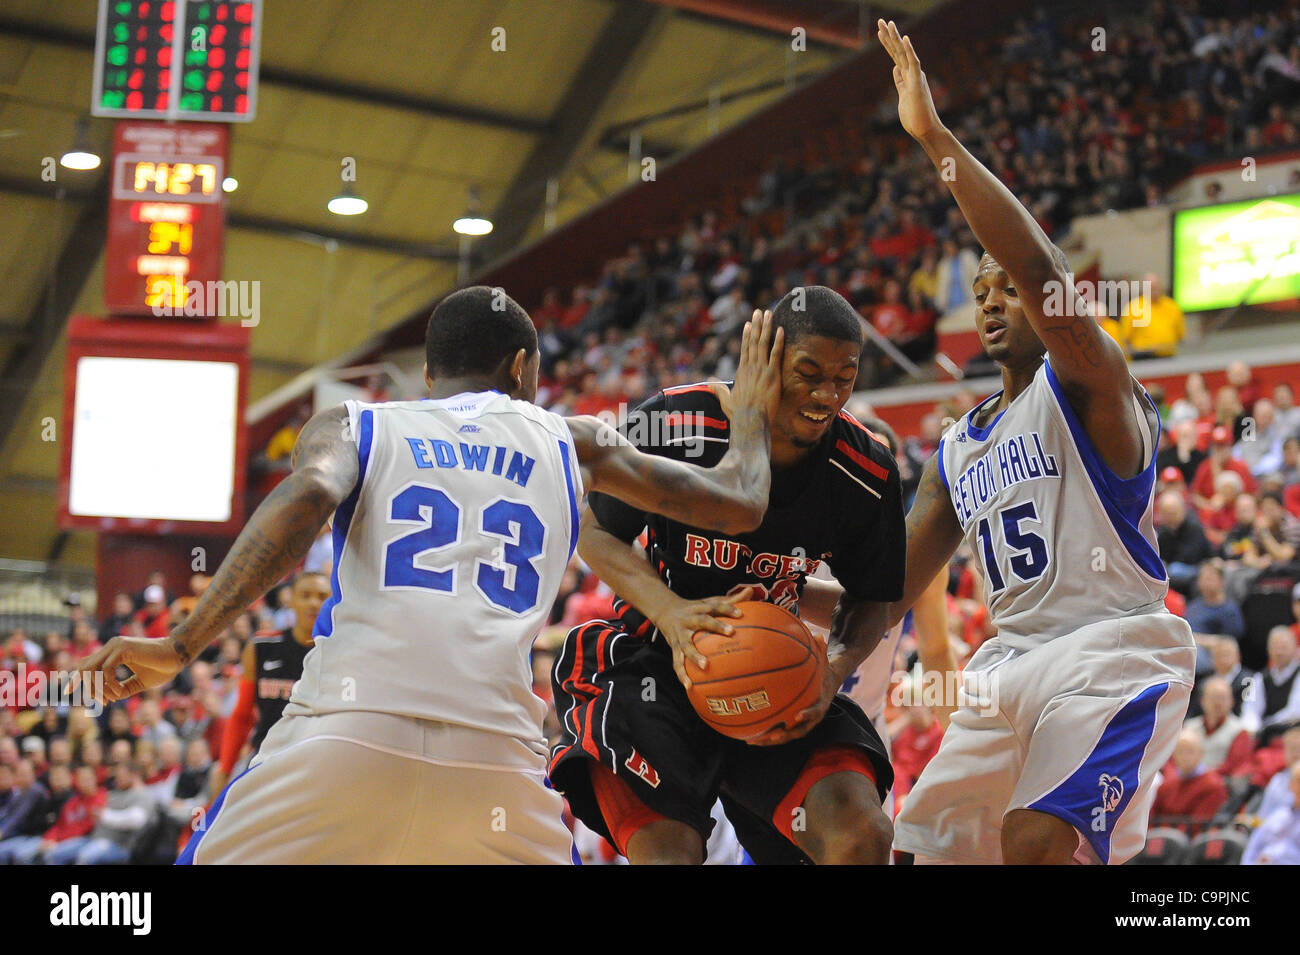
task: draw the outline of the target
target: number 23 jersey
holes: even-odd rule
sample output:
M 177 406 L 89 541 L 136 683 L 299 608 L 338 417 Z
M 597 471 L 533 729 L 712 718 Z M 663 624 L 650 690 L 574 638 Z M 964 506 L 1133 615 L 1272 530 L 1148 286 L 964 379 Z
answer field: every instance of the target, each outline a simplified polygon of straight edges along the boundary
M 521 739 L 535 752 L 545 753 L 542 725 L 546 705 L 532 692 L 531 645 L 547 619 L 576 542 L 581 479 L 570 429 L 561 417 L 494 391 L 436 399 L 381 403 L 345 402 L 361 468 L 356 486 L 334 514 L 332 593 L 314 625 L 315 642 L 286 714 L 371 711 L 455 725 Z

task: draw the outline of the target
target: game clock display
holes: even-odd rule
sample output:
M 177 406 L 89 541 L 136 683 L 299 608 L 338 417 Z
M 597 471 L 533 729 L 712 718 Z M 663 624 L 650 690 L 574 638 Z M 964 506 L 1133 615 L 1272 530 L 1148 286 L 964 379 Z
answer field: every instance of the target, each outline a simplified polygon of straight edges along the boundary
M 214 318 L 198 306 L 207 299 L 193 292 L 219 280 L 224 226 L 223 181 L 228 141 L 228 127 L 220 124 L 173 123 L 137 121 L 119 123 L 115 131 L 105 275 L 105 304 L 116 315 L 148 315 L 171 318 Z
M 100 0 L 91 113 L 99 116 L 251 122 L 255 114 L 261 0 Z

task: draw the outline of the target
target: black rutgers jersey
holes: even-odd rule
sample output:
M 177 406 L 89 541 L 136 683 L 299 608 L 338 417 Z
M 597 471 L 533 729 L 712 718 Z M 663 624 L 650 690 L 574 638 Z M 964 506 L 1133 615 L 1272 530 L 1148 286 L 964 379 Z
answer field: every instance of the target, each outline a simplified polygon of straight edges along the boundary
M 257 636 L 254 641 L 255 663 L 255 694 L 258 717 L 252 742 L 254 749 L 258 749 L 270 729 L 279 719 L 289 700 L 293 686 L 302 675 L 304 658 L 312 647 L 298 642 L 290 628 L 273 635 Z
M 817 447 L 795 468 L 774 472 L 768 510 L 759 529 L 734 536 L 696 528 L 641 511 L 605 494 L 590 493 L 590 506 L 602 527 L 628 542 L 646 530 L 648 559 L 673 592 L 690 600 L 729 594 L 747 585 L 755 588 L 754 596 L 796 612 L 805 581 L 824 562 L 847 592 L 861 600 L 894 602 L 902 598 L 905 563 L 906 532 L 898 469 L 889 449 L 847 412 L 840 412 Z M 622 431 L 640 450 L 711 468 L 723 458 L 728 446 L 728 423 L 714 394 L 703 384 L 668 388 L 632 411 Z M 619 597 L 614 607 L 628 633 L 648 636 L 652 628 L 644 616 Z

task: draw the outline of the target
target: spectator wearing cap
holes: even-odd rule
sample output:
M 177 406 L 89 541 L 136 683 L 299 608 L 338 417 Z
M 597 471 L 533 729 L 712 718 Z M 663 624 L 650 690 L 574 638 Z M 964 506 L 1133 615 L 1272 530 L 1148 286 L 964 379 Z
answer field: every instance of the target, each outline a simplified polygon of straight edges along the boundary
M 151 584 L 144 590 L 144 605 L 137 613 L 134 620 L 141 625 L 144 636 L 156 639 L 164 638 L 169 634 L 170 614 L 168 609 L 166 592 L 160 584 Z
M 1216 493 L 1216 482 L 1219 475 L 1225 471 L 1231 471 L 1241 478 L 1243 491 L 1253 494 L 1257 487 L 1257 482 L 1246 465 L 1232 457 L 1233 441 L 1232 429 L 1219 424 L 1211 432 L 1210 455 L 1199 465 L 1191 485 L 1192 500 L 1195 506 L 1202 509 L 1214 507 L 1212 500 Z
M 1183 495 L 1177 491 L 1167 490 L 1160 495 L 1157 504 L 1157 540 L 1160 555 L 1168 570 L 1173 588 L 1186 595 L 1198 574 L 1198 565 L 1213 555 L 1213 549 L 1196 517 L 1188 513 Z
M 1209 822 L 1227 800 L 1228 790 L 1221 776 L 1205 764 L 1201 739 L 1195 731 L 1184 729 L 1177 740 L 1170 763 L 1164 768 L 1151 811 L 1153 821 L 1164 819 L 1182 828 L 1192 824 Z
M 1239 716 L 1233 713 L 1233 692 L 1227 681 L 1219 677 L 1210 677 L 1201 684 L 1199 695 L 1201 715 L 1187 719 L 1186 728 L 1201 740 L 1206 765 L 1226 778 L 1249 772 L 1255 741 Z
M 1279 809 L 1269 816 L 1253 834 L 1243 855 L 1242 865 L 1282 864 L 1287 865 L 1300 865 L 1300 764 L 1290 769 L 1287 775 L 1294 801 L 1292 807 Z
M 1183 420 L 1171 425 L 1170 432 L 1171 443 L 1157 455 L 1157 465 L 1163 478 L 1167 481 L 1166 472 L 1171 468 L 1176 468 L 1181 475 L 1185 485 L 1190 487 L 1202 462 L 1206 459 L 1207 454 L 1198 448 L 1199 438 L 1194 420 Z
M 1267 644 L 1268 665 L 1255 679 L 1251 691 L 1243 698 L 1242 717 L 1247 729 L 1258 734 L 1259 745 L 1266 746 L 1273 739 L 1300 721 L 1300 656 L 1296 636 L 1288 626 L 1277 626 L 1270 631 Z

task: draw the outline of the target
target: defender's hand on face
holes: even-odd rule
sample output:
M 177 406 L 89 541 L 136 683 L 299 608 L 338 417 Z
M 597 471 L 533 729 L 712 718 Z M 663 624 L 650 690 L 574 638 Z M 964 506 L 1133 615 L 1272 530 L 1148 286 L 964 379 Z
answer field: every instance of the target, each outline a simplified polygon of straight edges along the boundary
M 710 383 L 710 389 L 718 398 L 725 416 L 732 418 L 733 409 L 755 408 L 770 422 L 777 411 L 781 395 L 781 367 L 785 329 L 776 328 L 771 311 L 755 310 L 751 321 L 746 323 L 742 336 L 741 349 L 734 386 L 730 389 L 723 383 Z
M 918 141 L 942 126 L 933 102 L 926 78 L 909 38 L 900 34 L 895 22 L 879 19 L 878 24 L 878 37 L 894 62 L 893 77 L 899 96 L 899 118 L 904 129 Z
M 693 637 L 699 630 L 729 635 L 735 630 L 725 618 L 742 616 L 735 604 L 751 597 L 753 588 L 746 588 L 738 593 L 730 596 L 691 601 L 679 600 L 654 620 L 655 625 L 667 641 L 672 651 L 674 669 L 683 686 L 689 688 L 692 684 L 685 670 L 684 663 L 687 654 L 698 669 L 707 669 L 708 659 L 694 646 Z

